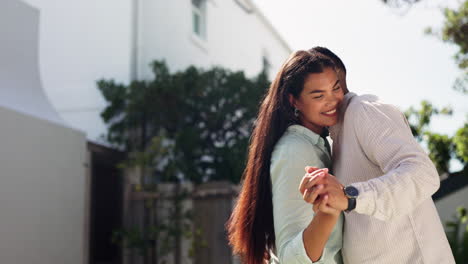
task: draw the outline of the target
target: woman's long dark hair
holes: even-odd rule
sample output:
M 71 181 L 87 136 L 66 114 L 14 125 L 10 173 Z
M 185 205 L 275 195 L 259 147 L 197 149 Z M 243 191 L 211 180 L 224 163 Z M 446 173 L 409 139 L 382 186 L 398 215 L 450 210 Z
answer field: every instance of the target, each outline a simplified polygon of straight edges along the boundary
M 286 130 L 288 126 L 299 122 L 294 114 L 294 109 L 289 100 L 290 93 L 297 99 L 303 88 L 305 78 L 312 73 L 321 73 L 326 68 L 331 67 L 335 69 L 333 62 L 321 54 L 311 51 L 296 51 L 284 63 L 271 84 L 261 104 L 254 128 L 251 136 L 246 168 L 243 175 L 242 187 L 235 207 L 227 225 L 228 237 L 234 253 L 240 255 L 243 263 L 252 264 L 259 264 L 270 258 L 270 250 L 275 250 L 275 238 L 273 216 L 272 191 L 270 175 L 270 168 L 271 156 L 275 145 Z

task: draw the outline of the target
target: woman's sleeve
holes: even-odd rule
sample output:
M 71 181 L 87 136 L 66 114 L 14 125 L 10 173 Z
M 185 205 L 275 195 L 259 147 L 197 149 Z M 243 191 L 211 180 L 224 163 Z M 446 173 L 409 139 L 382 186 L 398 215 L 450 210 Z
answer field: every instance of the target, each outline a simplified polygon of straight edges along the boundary
M 277 252 L 280 263 L 286 263 L 290 264 L 301 263 L 327 263 L 327 259 L 334 256 L 328 256 L 325 248 L 320 260 L 316 262 L 312 262 L 307 255 L 305 249 L 303 242 L 302 234 L 313 218 L 314 214 L 312 206 L 304 201 L 299 191 L 299 185 L 305 173 L 304 168 L 307 166 L 326 167 L 323 161 L 324 157 L 318 148 L 305 140 L 288 138 L 291 139 L 277 148 L 273 154 L 270 171 L 271 172 L 273 199 L 273 210 Z

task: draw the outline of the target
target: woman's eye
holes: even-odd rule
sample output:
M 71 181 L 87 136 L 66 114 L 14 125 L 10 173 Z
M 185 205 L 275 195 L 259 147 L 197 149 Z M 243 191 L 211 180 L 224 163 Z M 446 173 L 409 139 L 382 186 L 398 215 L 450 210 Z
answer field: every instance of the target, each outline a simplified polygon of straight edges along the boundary
M 337 91 L 341 89 L 340 85 L 339 87 L 338 85 L 335 89 L 334 87 L 334 91 Z
M 312 97 L 315 99 L 319 99 L 323 97 L 323 95 L 319 95 L 321 96 Z

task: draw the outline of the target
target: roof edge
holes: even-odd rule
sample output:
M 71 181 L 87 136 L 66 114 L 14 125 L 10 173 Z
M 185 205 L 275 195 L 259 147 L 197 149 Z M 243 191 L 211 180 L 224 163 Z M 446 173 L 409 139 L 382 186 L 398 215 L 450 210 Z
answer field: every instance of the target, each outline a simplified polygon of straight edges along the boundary
M 253 11 L 260 19 L 267 27 L 280 42 L 284 48 L 288 50 L 289 53 L 293 52 L 292 51 L 291 47 L 289 45 L 286 41 L 266 17 L 259 7 L 251 0 L 244 0 L 247 2 L 252 6 Z

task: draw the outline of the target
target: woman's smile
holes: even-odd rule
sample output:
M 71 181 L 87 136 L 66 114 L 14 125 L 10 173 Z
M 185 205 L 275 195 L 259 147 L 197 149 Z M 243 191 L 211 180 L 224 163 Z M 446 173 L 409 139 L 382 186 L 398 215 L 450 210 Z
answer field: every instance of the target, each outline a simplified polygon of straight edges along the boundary
M 338 112 L 336 108 L 333 109 L 329 111 L 323 112 L 321 113 L 324 115 L 330 117 L 336 117 L 338 114 Z

